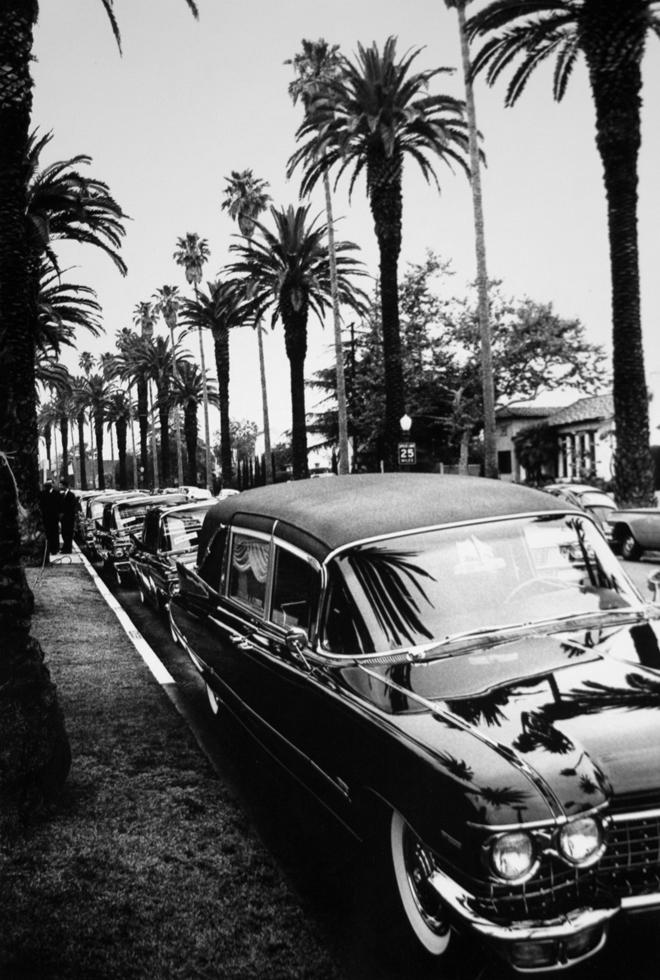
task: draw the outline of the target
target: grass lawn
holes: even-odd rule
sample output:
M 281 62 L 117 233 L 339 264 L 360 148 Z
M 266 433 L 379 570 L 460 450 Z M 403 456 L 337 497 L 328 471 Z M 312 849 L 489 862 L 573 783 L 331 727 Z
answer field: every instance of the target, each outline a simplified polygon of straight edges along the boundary
M 81 565 L 49 568 L 34 586 L 36 605 L 33 633 L 41 641 L 66 720 L 74 760 L 66 789 L 57 810 L 34 821 L 16 841 L 0 843 L 0 976 L 5 980 L 24 978 L 187 978 L 335 978 L 340 975 L 292 890 L 254 832 L 232 790 L 217 777 L 184 722 L 137 655 Z

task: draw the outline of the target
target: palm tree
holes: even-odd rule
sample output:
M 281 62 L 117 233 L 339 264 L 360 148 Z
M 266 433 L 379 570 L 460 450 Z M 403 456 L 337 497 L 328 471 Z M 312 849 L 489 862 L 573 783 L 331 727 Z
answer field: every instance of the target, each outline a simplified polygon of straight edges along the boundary
M 127 489 L 127 482 L 126 455 L 128 425 L 132 417 L 132 407 L 129 396 L 124 390 L 112 391 L 108 396 L 105 415 L 109 431 L 114 424 L 116 430 L 119 467 L 119 477 L 118 481 L 119 489 L 123 490 Z
M 251 312 L 259 320 L 269 308 L 273 325 L 281 318 L 284 329 L 286 351 L 290 366 L 292 418 L 292 447 L 294 480 L 308 476 L 304 368 L 307 346 L 307 325 L 310 312 L 314 313 L 321 321 L 331 302 L 330 273 L 327 244 L 327 225 L 308 221 L 309 206 L 289 207 L 285 209 L 270 208 L 274 231 L 255 221 L 260 237 L 233 244 L 230 248 L 238 260 L 227 267 L 227 272 L 243 283 L 251 286 Z M 337 242 L 336 248 L 339 295 L 341 301 L 357 309 L 366 301 L 366 295 L 351 282 L 351 277 L 364 274 L 361 264 L 350 255 L 358 247 L 351 242 Z
M 140 342 L 135 344 L 131 352 L 132 365 L 136 373 L 138 392 L 138 407 L 141 442 L 146 446 L 147 431 L 150 436 L 153 473 L 153 488 L 159 487 L 158 462 L 156 449 L 155 428 L 151 388 L 149 374 L 144 372 L 148 357 L 148 349 L 153 337 L 156 315 L 153 309 L 153 304 L 149 301 L 142 301 L 137 303 L 134 309 L 133 323 L 140 327 Z M 145 477 L 147 472 L 147 467 L 143 461 Z M 149 417 L 152 418 L 149 426 Z
M 173 365 L 178 352 L 172 350 L 167 338 L 155 337 L 150 339 L 143 338 L 143 344 L 136 348 L 134 355 L 135 368 L 145 377 L 155 383 L 157 395 L 157 406 L 159 415 L 161 446 L 161 474 L 163 483 L 166 487 L 170 481 L 169 415 L 172 402 L 172 384 L 174 373 Z
M 329 173 L 325 169 L 323 177 L 328 235 L 328 251 L 330 266 L 335 352 L 338 441 L 339 453 L 338 468 L 339 474 L 347 474 L 349 470 L 348 427 L 346 389 L 335 255 L 333 209 Z M 302 51 L 285 63 L 293 65 L 297 78 L 289 84 L 289 93 L 295 104 L 300 97 L 307 113 L 314 99 L 323 93 L 324 81 L 335 76 L 341 71 L 341 62 L 338 45 L 329 46 L 324 39 L 314 42 L 302 39 Z
M 86 379 L 86 384 L 91 417 L 93 422 L 96 446 L 97 464 L 97 485 L 99 490 L 105 490 L 104 461 L 103 457 L 104 445 L 104 431 L 103 427 L 106 416 L 110 394 L 107 381 L 100 372 L 89 375 Z
M 458 22 L 462 65 L 465 89 L 466 114 L 468 125 L 469 147 L 477 275 L 478 313 L 481 342 L 482 391 L 483 403 L 484 472 L 487 477 L 494 478 L 498 476 L 495 424 L 495 401 L 486 255 L 481 177 L 481 165 L 475 103 L 466 26 L 465 8 L 468 0 L 445 0 L 446 7 L 456 9 Z
M 200 369 L 194 364 L 187 362 L 181 362 L 178 367 L 177 376 L 174 381 L 174 397 L 175 403 L 183 408 L 184 416 L 184 433 L 186 445 L 187 469 L 186 483 L 197 486 L 198 409 L 203 400 L 204 385 Z M 212 382 L 207 380 L 207 391 L 209 403 L 218 405 L 218 396 Z
M 175 351 L 175 331 L 177 327 L 178 311 L 183 301 L 177 286 L 164 285 L 157 290 L 153 298 L 153 308 L 155 313 L 162 315 L 169 330 L 171 347 Z M 174 416 L 177 457 L 177 468 L 178 486 L 183 485 L 183 469 L 182 448 L 179 413 L 175 408 Z M 177 359 L 173 358 L 172 364 L 173 374 L 173 379 L 176 380 L 177 372 Z
M 653 501 L 652 463 L 649 446 L 648 401 L 641 330 L 637 220 L 637 160 L 640 143 L 641 65 L 647 34 L 660 31 L 657 0 L 544 0 L 524 4 L 515 0 L 495 0 L 467 20 L 468 39 L 486 39 L 473 60 L 473 74 L 485 71 L 487 82 L 492 85 L 508 67 L 514 69 L 506 92 L 505 105 L 514 105 L 536 67 L 554 57 L 553 94 L 556 101 L 563 99 L 573 67 L 581 53 L 585 57 L 596 114 L 596 141 L 603 168 L 607 201 L 612 292 L 613 388 L 617 442 L 615 458 L 616 497 L 621 503 L 641 504 Z
M 3 685 L 4 710 L 0 722 L 0 743 L 7 744 L 6 731 L 25 731 L 25 738 L 15 739 L 3 753 L 3 772 L 0 783 L 5 808 L 17 798 L 34 807 L 56 795 L 67 777 L 71 755 L 61 710 L 37 641 L 30 637 L 31 598 L 20 560 L 19 506 L 15 478 L 21 488 L 24 507 L 36 509 L 38 488 L 38 441 L 36 421 L 35 348 L 32 326 L 34 314 L 30 277 L 25 164 L 32 106 L 32 80 L 30 74 L 34 28 L 39 11 L 37 0 L 7 0 L 0 5 L 0 199 L 0 441 L 4 452 L 13 454 L 11 473 L 4 456 L 0 471 L 0 606 L 2 610 L 3 656 L 6 678 Z M 119 33 L 113 10 L 113 0 L 101 0 L 118 43 Z M 196 17 L 197 9 L 193 0 L 185 0 Z
M 83 377 L 77 376 L 73 378 L 71 400 L 71 410 L 76 422 L 78 437 L 79 467 L 80 475 L 80 488 L 84 490 L 88 489 L 87 480 L 85 443 L 85 414 L 89 406 L 89 394 Z
M 69 428 L 69 418 L 71 411 L 72 378 L 69 376 L 64 384 L 58 385 L 55 389 L 54 407 L 60 432 L 60 439 L 62 452 L 59 478 L 68 479 L 69 463 L 68 438 Z
M 366 170 L 366 185 L 380 253 L 380 283 L 385 374 L 385 464 L 388 469 L 396 469 L 399 422 L 405 409 L 399 321 L 398 266 L 402 234 L 402 180 L 404 160 L 408 157 L 417 163 L 426 179 L 439 183 L 429 153 L 451 166 L 455 164 L 469 174 L 466 158 L 468 141 L 463 102 L 445 95 L 428 95 L 428 85 L 432 78 L 451 69 L 441 68 L 412 74 L 411 66 L 419 51 L 415 50 L 396 60 L 396 39 L 389 36 L 381 52 L 375 43 L 368 50 L 359 45 L 356 62 L 341 56 L 339 73 L 326 77 L 317 97 L 312 98 L 296 137 L 302 143 L 289 161 L 289 174 L 299 165 L 305 165 L 301 192 L 308 194 L 323 174 L 338 165 L 338 177 L 351 168 L 350 192 L 360 174 Z
M 129 328 L 123 328 L 117 332 L 115 345 L 118 351 L 116 356 L 118 376 L 129 383 L 129 391 L 133 384 L 136 389 L 136 407 L 138 422 L 140 450 L 140 470 L 142 477 L 141 483 L 145 482 L 148 471 L 149 461 L 148 445 L 149 425 L 148 380 L 143 376 L 139 353 L 145 341 L 134 331 Z M 134 476 L 137 464 L 134 452 Z
M 95 446 L 93 416 L 90 403 L 90 394 L 89 387 L 87 383 L 94 368 L 94 359 L 90 352 L 84 351 L 79 355 L 79 366 L 85 375 L 82 381 L 83 386 L 82 391 L 79 395 L 79 399 L 85 401 L 85 408 L 89 409 L 90 413 L 89 417 L 90 429 L 90 453 L 91 467 L 92 487 L 96 488 L 96 481 L 93 464 Z
M 254 232 L 254 223 L 272 200 L 267 192 L 268 182 L 260 178 L 256 178 L 250 168 L 243 171 L 232 171 L 230 177 L 226 179 L 225 196 L 221 208 L 227 211 L 232 219 L 237 221 L 241 234 L 250 239 Z M 268 400 L 263 343 L 263 329 L 261 323 L 255 319 L 254 326 L 257 336 L 262 400 L 265 470 L 266 483 L 272 482 L 273 478 Z
M 173 256 L 177 264 L 184 267 L 187 282 L 193 285 L 195 297 L 197 300 L 197 291 L 203 275 L 203 268 L 210 255 L 207 239 L 202 238 L 196 233 L 189 233 L 177 239 L 176 250 Z M 200 364 L 204 391 L 203 398 L 205 433 L 205 444 L 206 484 L 208 490 L 212 488 L 212 477 L 210 459 L 210 437 L 207 383 L 202 329 L 199 327 Z
M 38 431 L 43 438 L 45 444 L 48 467 L 49 472 L 52 471 L 52 458 L 51 454 L 52 446 L 52 432 L 58 421 L 58 417 L 56 407 L 52 398 L 40 406 L 37 417 Z
M 229 283 L 218 280 L 213 283 L 208 283 L 208 292 L 198 289 L 195 300 L 189 300 L 185 303 L 182 318 L 189 328 L 208 329 L 213 335 L 218 387 L 218 400 L 220 416 L 221 458 L 222 478 L 224 486 L 232 486 L 233 470 L 229 407 L 229 390 L 230 368 L 229 337 L 230 330 L 244 325 L 248 316 L 246 301 L 243 297 L 244 290 L 237 289 L 236 283 Z

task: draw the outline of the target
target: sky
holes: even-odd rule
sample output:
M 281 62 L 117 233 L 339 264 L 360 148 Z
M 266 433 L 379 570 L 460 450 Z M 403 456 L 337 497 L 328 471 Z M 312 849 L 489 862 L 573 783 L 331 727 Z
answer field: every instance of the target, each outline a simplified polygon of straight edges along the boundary
M 115 331 L 132 324 L 134 307 L 166 283 L 188 291 L 183 270 L 172 260 L 177 238 L 192 231 L 207 239 L 211 253 L 204 278 L 211 281 L 230 258 L 229 248 L 237 229 L 220 206 L 228 174 L 248 168 L 269 183 L 274 205 L 298 204 L 299 179 L 285 175 L 303 109 L 293 105 L 287 91 L 294 72 L 285 62 L 300 50 L 302 38 L 324 38 L 352 57 L 357 49 L 396 35 L 400 54 L 419 47 L 415 70 L 444 66 L 457 70 L 432 82 L 432 91 L 464 97 L 456 14 L 436 0 L 198 0 L 200 19 L 195 22 L 184 0 L 115 0 L 124 53 L 120 56 L 101 0 L 41 0 L 35 43 L 33 125 L 54 134 L 42 164 L 84 153 L 94 161 L 84 172 L 104 181 L 130 218 L 122 253 L 129 270 L 124 279 L 106 257 L 90 248 L 60 248 L 61 262 L 97 291 L 104 313 L 105 334 L 99 341 L 81 335 L 78 350 L 113 350 Z M 610 288 L 605 199 L 595 139 L 594 113 L 584 66 L 580 64 L 560 105 L 551 100 L 551 67 L 538 70 L 515 108 L 504 108 L 504 85 L 489 89 L 480 78 L 475 85 L 477 117 L 488 162 L 482 176 L 489 278 L 502 279 L 504 294 L 553 304 L 558 315 L 582 320 L 589 340 L 611 350 Z M 475 276 L 472 204 L 467 178 L 438 164 L 441 195 L 409 161 L 404 174 L 402 272 L 431 249 L 453 264 L 449 293 L 461 297 Z M 639 231 L 643 330 L 648 384 L 655 395 L 651 410 L 652 429 L 660 423 L 660 180 L 660 46 L 650 38 L 644 62 L 642 145 L 639 164 Z M 230 415 L 253 420 L 262 426 L 256 336 L 247 328 L 231 336 Z M 378 251 L 363 180 L 348 201 L 346 181 L 339 185 L 334 202 L 338 236 L 358 243 L 370 275 L 378 275 Z M 289 373 L 280 326 L 264 342 L 273 444 L 290 426 Z M 310 320 L 307 374 L 333 363 L 332 327 Z M 311 198 L 311 214 L 324 212 L 321 194 Z M 214 365 L 210 337 L 205 348 L 207 366 Z M 62 358 L 77 370 L 77 354 Z M 308 412 L 318 400 L 309 392 Z M 211 431 L 220 427 L 212 410 Z M 195 341 L 188 348 L 198 358 Z

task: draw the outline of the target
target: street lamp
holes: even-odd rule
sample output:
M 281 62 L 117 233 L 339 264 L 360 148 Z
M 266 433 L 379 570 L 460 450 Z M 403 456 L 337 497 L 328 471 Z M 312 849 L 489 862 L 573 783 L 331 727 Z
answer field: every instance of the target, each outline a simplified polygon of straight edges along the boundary
M 407 436 L 410 431 L 412 424 L 412 419 L 407 413 L 403 413 L 405 414 L 400 418 L 399 423 L 401 429 L 403 433 Z

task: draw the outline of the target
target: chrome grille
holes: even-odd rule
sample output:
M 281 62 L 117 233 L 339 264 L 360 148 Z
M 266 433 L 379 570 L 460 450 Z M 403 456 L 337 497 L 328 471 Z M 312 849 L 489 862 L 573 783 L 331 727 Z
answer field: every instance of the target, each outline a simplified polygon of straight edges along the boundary
M 586 905 L 610 905 L 626 897 L 660 893 L 660 810 L 626 816 L 617 816 L 609 828 L 605 853 L 596 866 L 582 871 L 569 867 L 552 855 L 545 856 L 537 875 L 523 886 L 516 887 L 494 884 L 487 885 L 477 899 L 478 910 L 489 918 L 505 921 L 554 917 Z

